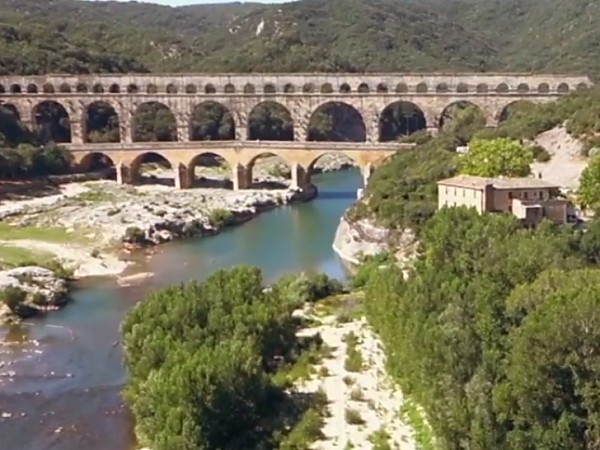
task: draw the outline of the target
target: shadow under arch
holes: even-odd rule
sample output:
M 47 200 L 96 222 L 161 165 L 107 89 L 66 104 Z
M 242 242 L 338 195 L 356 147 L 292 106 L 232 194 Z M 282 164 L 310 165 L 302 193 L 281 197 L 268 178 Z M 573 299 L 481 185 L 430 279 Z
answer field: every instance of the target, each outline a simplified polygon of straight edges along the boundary
M 103 100 L 99 100 L 91 103 L 86 107 L 85 142 L 90 143 L 97 143 L 120 142 L 119 116 L 114 107 L 108 102 Z
M 292 173 L 293 165 L 281 156 L 269 152 L 265 152 L 256 155 L 249 160 L 246 166 L 248 183 L 252 189 L 284 189 L 289 186 Z
M 32 130 L 30 130 L 22 123 L 21 116 L 16 106 L 10 103 L 0 104 L 0 132 L 4 137 L 5 143 L 9 146 L 15 146 L 22 142 L 28 141 L 32 134 Z
M 311 114 L 308 124 L 308 130 L 307 141 L 352 142 L 365 142 L 367 139 L 366 125 L 361 113 L 353 106 L 344 102 L 331 101 L 320 104 Z
M 140 103 L 132 117 L 132 137 L 134 142 L 153 142 L 177 141 L 177 128 L 175 116 L 168 106 L 162 103 L 155 101 Z
M 427 128 L 426 118 L 422 109 L 414 103 L 407 101 L 397 101 L 387 105 L 381 112 L 379 122 L 379 142 L 389 142 Z
M 464 100 L 459 100 L 448 104 L 442 111 L 440 115 L 438 125 L 440 129 L 445 130 L 449 129 L 457 120 L 461 119 L 461 116 L 465 114 L 470 113 L 477 116 L 477 123 L 482 127 L 484 127 L 486 123 L 485 115 L 480 106 L 472 102 Z
M 216 153 L 206 151 L 198 154 L 193 157 L 188 164 L 188 174 L 190 186 L 197 187 L 212 188 L 233 189 L 233 184 L 232 180 L 233 170 L 231 165 L 226 158 Z
M 129 167 L 131 181 L 137 184 L 158 184 L 168 186 L 175 186 L 175 171 L 179 167 L 173 164 L 168 158 L 157 152 L 149 151 L 137 155 L 131 163 Z
M 235 124 L 231 112 L 226 106 L 221 103 L 210 100 L 195 105 L 192 111 L 190 122 L 190 140 L 194 141 L 215 140 L 235 140 Z
M 351 155 L 345 152 L 332 150 L 333 151 L 324 152 L 315 157 L 306 168 L 305 179 L 305 183 L 313 185 L 316 188 L 318 197 L 325 200 L 356 200 L 356 189 L 342 189 L 336 188 L 335 190 L 318 188 L 319 181 L 313 179 L 313 175 L 344 170 L 356 177 L 357 179 L 361 177 L 358 167 L 358 163 Z
M 259 103 L 253 107 L 248 117 L 248 125 L 247 136 L 249 140 L 280 141 L 294 141 L 294 125 L 291 112 L 283 105 L 275 101 L 268 100 Z
M 39 141 L 43 143 L 53 142 L 58 143 L 67 143 L 71 141 L 71 129 L 70 118 L 66 108 L 59 102 L 52 100 L 44 100 L 33 107 L 32 111 L 33 121 L 35 125 L 34 133 Z
M 525 100 L 516 100 L 509 103 L 503 107 L 498 116 L 499 123 L 503 122 L 514 116 L 528 113 L 533 109 L 537 107 L 537 105 L 531 101 Z
M 77 166 L 77 170 L 81 172 L 102 172 L 104 178 L 112 179 L 116 179 L 116 165 L 114 160 L 109 156 L 101 152 L 90 152 L 82 158 Z

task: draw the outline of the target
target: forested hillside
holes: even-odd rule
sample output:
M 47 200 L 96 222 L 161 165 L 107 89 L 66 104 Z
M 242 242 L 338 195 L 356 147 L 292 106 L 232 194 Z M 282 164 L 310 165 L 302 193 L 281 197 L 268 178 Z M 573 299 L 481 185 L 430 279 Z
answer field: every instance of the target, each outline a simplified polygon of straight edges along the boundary
M 600 72 L 597 23 L 600 18 L 600 4 L 586 0 L 549 0 L 542 3 L 535 0 L 424 0 L 309 0 L 277 5 L 250 4 L 204 5 L 174 8 L 141 3 L 93 2 L 74 0 L 4 0 L 0 6 L 0 73 L 175 71 L 363 71 L 492 70 Z

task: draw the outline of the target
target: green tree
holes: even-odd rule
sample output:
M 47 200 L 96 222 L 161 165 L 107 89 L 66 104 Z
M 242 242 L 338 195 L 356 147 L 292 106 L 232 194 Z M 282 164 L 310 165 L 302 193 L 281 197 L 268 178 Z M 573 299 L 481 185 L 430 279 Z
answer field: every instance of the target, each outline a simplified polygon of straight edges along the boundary
M 581 206 L 585 208 L 591 208 L 596 211 L 600 206 L 600 157 L 594 157 L 583 171 L 580 178 L 580 185 L 577 194 L 577 199 Z
M 460 159 L 460 171 L 465 174 L 486 177 L 508 176 L 509 177 L 523 177 L 529 175 L 531 171 L 530 166 L 534 160 L 533 154 L 530 149 L 516 141 L 503 138 L 495 139 L 474 139 L 469 146 L 469 152 Z

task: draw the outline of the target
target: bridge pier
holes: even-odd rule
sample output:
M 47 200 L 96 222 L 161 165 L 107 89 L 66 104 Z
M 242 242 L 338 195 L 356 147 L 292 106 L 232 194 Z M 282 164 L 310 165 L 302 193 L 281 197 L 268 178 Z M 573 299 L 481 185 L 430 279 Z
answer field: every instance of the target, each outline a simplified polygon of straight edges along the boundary
M 137 175 L 132 171 L 131 167 L 122 163 L 118 163 L 115 168 L 116 170 L 116 180 L 118 184 L 132 184 L 136 181 Z
M 302 189 L 310 184 L 310 175 L 306 169 L 302 165 L 295 163 L 291 169 L 291 188 L 296 189 Z
M 363 188 L 367 188 L 368 182 L 374 170 L 374 167 L 370 163 L 360 167 L 361 174 L 363 178 Z
M 193 181 L 193 166 L 189 167 L 183 164 L 179 164 L 174 171 L 174 184 L 177 189 L 188 189 L 192 187 Z
M 252 184 L 252 172 L 251 168 L 239 164 L 233 168 L 233 187 L 234 191 L 237 191 L 250 188 Z

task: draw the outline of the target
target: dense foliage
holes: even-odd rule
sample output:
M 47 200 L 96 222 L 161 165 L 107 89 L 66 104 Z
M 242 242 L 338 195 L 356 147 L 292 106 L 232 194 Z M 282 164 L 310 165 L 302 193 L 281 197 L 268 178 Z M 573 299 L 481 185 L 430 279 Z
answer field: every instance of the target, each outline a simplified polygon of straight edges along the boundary
M 489 177 L 505 176 L 510 177 L 523 177 L 528 176 L 531 172 L 530 166 L 534 160 L 533 152 L 528 148 L 517 141 L 503 138 L 496 139 L 474 139 L 469 144 L 469 152 L 460 159 L 459 164 L 461 173 L 474 176 Z
M 125 363 L 130 376 L 125 391 L 125 397 L 136 418 L 136 428 L 143 445 L 158 450 L 187 449 L 274 449 L 291 426 L 284 388 L 275 377 L 278 369 L 295 360 L 301 354 L 302 346 L 295 333 L 300 324 L 292 315 L 293 310 L 301 305 L 301 300 L 290 287 L 295 281 L 288 278 L 269 289 L 264 289 L 260 270 L 249 267 L 238 267 L 228 271 L 218 271 L 203 283 L 192 282 L 151 294 L 148 299 L 129 312 L 122 326 L 125 351 Z M 313 276 L 314 286 L 309 282 L 300 280 L 295 285 L 305 285 L 310 301 L 335 291 L 340 287 L 324 276 Z
M 580 178 L 580 185 L 577 194 L 578 202 L 585 208 L 590 208 L 596 211 L 600 208 L 600 156 L 595 156 L 590 162 L 589 164 L 583 171 Z
M 420 237 L 420 254 L 407 280 L 393 264 L 382 269 L 380 260 L 370 260 L 369 280 L 366 284 L 366 313 L 385 343 L 391 372 L 407 392 L 423 407 L 440 447 L 446 449 L 592 449 L 599 438 L 598 414 L 600 367 L 598 359 L 600 295 L 600 270 L 583 268 L 591 254 L 597 256 L 598 242 L 596 232 L 584 246 L 578 233 L 545 223 L 535 230 L 522 229 L 513 217 L 506 215 L 478 215 L 476 211 L 462 208 L 446 208 L 437 213 L 423 228 Z

